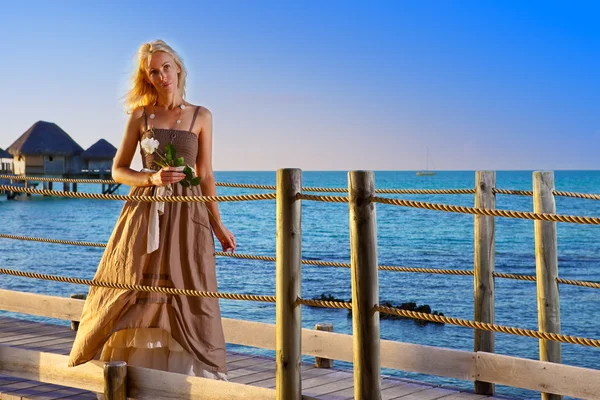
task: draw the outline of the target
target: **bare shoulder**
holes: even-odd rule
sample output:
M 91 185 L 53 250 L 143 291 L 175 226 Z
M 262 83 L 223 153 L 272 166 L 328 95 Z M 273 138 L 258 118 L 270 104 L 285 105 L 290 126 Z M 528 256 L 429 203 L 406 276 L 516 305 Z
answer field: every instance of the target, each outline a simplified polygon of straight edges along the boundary
M 193 105 L 191 106 L 198 109 L 197 114 L 197 119 L 205 120 L 208 119 L 210 120 L 212 118 L 212 114 L 210 110 L 207 108 L 203 106 L 199 105 Z
M 132 119 L 134 120 L 141 119 L 142 115 L 143 116 L 145 108 L 142 106 L 140 106 L 136 108 L 130 113 Z
M 192 130 L 198 135 L 212 128 L 212 115 L 211 111 L 207 108 L 203 106 L 197 105 L 190 105 L 197 110 L 197 115 Z

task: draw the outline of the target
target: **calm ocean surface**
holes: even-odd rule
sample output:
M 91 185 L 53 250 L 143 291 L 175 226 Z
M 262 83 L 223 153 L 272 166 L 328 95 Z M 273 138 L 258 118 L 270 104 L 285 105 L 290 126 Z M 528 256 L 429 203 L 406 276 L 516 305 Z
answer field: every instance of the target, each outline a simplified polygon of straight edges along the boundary
M 389 265 L 457 269 L 473 269 L 473 216 L 377 204 L 379 263 Z M 31 197 L 22 196 L 16 201 L 0 200 L 0 233 L 82 241 L 107 242 L 122 207 L 121 201 Z M 425 303 L 448 316 L 473 319 L 473 277 L 403 273 L 379 271 L 380 301 Z M 1 265 L 7 268 L 92 279 L 103 249 L 0 239 Z M 348 205 L 304 201 L 302 221 L 303 235 L 303 259 L 349 262 Z M 236 235 L 239 253 L 275 256 L 275 200 L 220 204 L 224 224 Z M 564 278 L 600 282 L 600 227 L 557 223 L 559 275 Z M 496 218 L 496 272 L 535 274 L 534 221 Z M 600 338 L 600 290 L 560 285 L 562 333 L 590 338 Z M 471 329 L 446 325 L 418 325 L 409 320 L 396 321 L 381 320 L 381 337 L 386 339 L 473 351 L 473 333 Z M 496 279 L 496 323 L 537 330 L 536 283 L 503 279 Z M 221 258 L 216 259 L 220 291 L 259 294 L 275 294 L 275 263 Z M 414 172 L 386 172 L 375 172 L 376 188 L 473 188 L 475 174 L 471 171 L 438 172 L 435 176 L 417 177 Z M 303 297 L 310 298 L 326 293 L 345 299 L 350 299 L 350 269 L 303 266 Z M 4 276 L 0 276 L 0 288 L 62 296 L 88 291 L 88 287 Z M 221 300 L 223 317 L 275 323 L 275 306 L 270 304 Z M 600 193 L 600 171 L 557 171 L 555 175 L 555 189 L 588 193 Z M 316 323 L 332 322 L 336 332 L 351 333 L 351 320 L 346 311 L 303 307 L 303 327 L 313 328 Z M 538 339 L 496 333 L 496 353 L 538 359 Z M 600 349 L 563 343 L 563 362 L 570 365 L 597 368 L 600 363 Z M 600 217 L 600 201 L 565 198 L 558 197 L 556 201 L 558 213 Z M 275 185 L 275 172 L 222 172 L 216 174 L 218 181 Z M 346 172 L 304 172 L 302 186 L 347 187 Z M 502 171 L 497 173 L 497 188 L 531 190 L 532 171 Z M 474 195 L 403 195 L 399 198 L 469 206 L 474 206 Z M 497 208 L 527 211 L 533 210 L 531 197 L 497 195 Z M 384 373 L 452 386 L 471 388 L 473 383 L 385 369 Z M 540 398 L 535 392 L 498 386 L 497 393 L 525 398 Z M 243 189 L 218 188 L 218 194 L 239 194 L 263 192 Z M 79 185 L 79 192 L 100 192 L 99 185 Z M 267 351 L 235 347 L 236 350 L 272 354 Z M 129 188 L 121 187 L 117 193 L 126 195 Z M 351 368 L 351 364 L 336 362 L 336 366 Z M 54 323 L 68 324 L 64 321 L 45 319 Z M 21 314 L 27 319 L 45 320 Z

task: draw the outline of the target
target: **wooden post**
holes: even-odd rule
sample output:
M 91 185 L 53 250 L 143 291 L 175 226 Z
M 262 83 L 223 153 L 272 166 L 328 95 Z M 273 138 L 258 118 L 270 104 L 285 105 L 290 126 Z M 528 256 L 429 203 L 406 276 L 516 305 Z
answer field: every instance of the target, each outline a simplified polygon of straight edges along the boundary
M 474 224 L 474 321 L 494 323 L 494 279 L 493 274 L 495 267 L 495 220 L 493 216 L 474 215 Z M 476 180 L 475 208 L 495 209 L 495 195 L 492 191 L 496 184 L 496 175 L 494 171 L 476 171 Z M 475 329 L 474 334 L 474 351 L 494 353 L 494 332 Z M 475 380 L 475 390 L 476 394 L 489 395 L 494 394 L 494 384 Z
M 65 192 L 69 192 L 70 190 L 70 183 L 68 182 L 63 182 L 63 191 Z
M 536 259 L 536 276 L 538 311 L 538 325 L 540 331 L 545 332 L 560 333 L 560 313 L 559 292 L 557 279 L 558 274 L 556 222 L 534 220 Z M 554 188 L 554 172 L 533 172 L 533 197 L 535 213 L 556 213 L 556 206 L 553 192 Z M 561 342 L 540 339 L 539 343 L 540 349 L 540 360 L 552 362 L 561 363 Z M 542 393 L 542 400 L 560 400 L 563 396 L 547 393 Z
M 351 257 L 352 300 L 353 342 L 354 384 L 354 400 L 372 400 L 381 399 L 380 348 L 380 335 L 379 312 L 373 310 L 374 306 L 378 304 L 378 270 L 377 237 L 375 205 L 370 199 L 375 195 L 374 176 L 373 171 L 350 171 L 348 175 L 349 193 L 349 210 Z
M 315 358 L 315 367 L 318 368 L 333 368 L 334 362 L 334 360 L 326 358 L 316 357 Z M 334 328 L 333 324 L 329 323 L 319 323 L 314 327 L 318 331 L 322 331 L 333 332 Z
M 295 197 L 302 190 L 302 173 L 300 169 L 278 169 L 277 174 L 277 196 L 276 203 L 277 217 L 276 226 L 277 230 L 276 255 L 276 396 L 277 400 L 301 400 L 301 306 L 296 303 L 301 294 L 301 246 L 302 242 L 301 219 L 301 200 Z
M 104 400 L 127 400 L 126 382 L 127 370 L 127 364 L 122 361 L 105 362 L 104 369 Z
M 78 183 L 74 182 L 72 188 L 73 186 L 73 192 L 77 192 L 77 184 Z
M 76 299 L 86 300 L 87 296 L 88 295 L 84 294 L 78 293 L 80 294 L 71 294 L 69 298 Z M 79 321 L 71 321 L 71 329 L 77 331 L 79 326 Z
M 51 190 L 49 191 L 53 190 L 53 183 L 54 182 L 50 181 L 48 183 L 48 190 Z

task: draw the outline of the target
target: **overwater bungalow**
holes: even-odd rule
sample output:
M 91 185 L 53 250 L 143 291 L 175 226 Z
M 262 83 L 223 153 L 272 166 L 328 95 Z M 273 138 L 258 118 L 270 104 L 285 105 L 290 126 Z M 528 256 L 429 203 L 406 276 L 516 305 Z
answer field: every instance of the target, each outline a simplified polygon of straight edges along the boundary
M 7 150 L 13 157 L 13 166 L 14 174 L 19 175 L 38 176 L 42 175 L 59 176 L 80 173 L 82 166 L 81 155 L 84 149 L 78 144 L 62 129 L 54 123 L 38 121 L 17 139 Z
M 83 168 L 91 172 L 97 171 L 101 173 L 110 173 L 112 166 L 112 161 L 116 154 L 117 150 L 113 145 L 104 139 L 100 139 L 94 144 L 82 153 L 81 157 L 83 161 Z
M 6 151 L 0 148 L 0 174 L 12 174 L 13 170 L 13 156 L 9 153 Z

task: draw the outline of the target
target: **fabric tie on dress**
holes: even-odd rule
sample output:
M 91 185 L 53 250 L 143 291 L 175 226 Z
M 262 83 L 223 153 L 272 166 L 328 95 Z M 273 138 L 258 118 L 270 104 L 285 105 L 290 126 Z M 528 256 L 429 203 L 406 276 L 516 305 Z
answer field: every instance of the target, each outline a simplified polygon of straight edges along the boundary
M 159 232 L 159 216 L 164 214 L 164 202 L 152 202 L 150 209 L 149 221 L 148 222 L 147 245 L 147 255 L 158 249 L 160 237 Z M 173 191 L 172 185 L 170 184 L 164 186 L 155 186 L 153 195 L 156 197 L 167 197 L 172 195 Z M 143 167 L 142 172 L 155 172 L 157 171 Z

